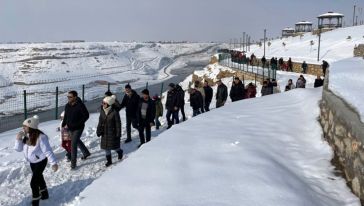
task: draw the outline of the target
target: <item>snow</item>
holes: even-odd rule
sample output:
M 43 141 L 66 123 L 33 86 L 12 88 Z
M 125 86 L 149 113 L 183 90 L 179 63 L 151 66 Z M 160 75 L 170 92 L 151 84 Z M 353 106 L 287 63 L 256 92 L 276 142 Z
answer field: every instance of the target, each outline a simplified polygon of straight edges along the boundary
M 306 21 L 302 21 L 295 24 L 296 25 L 312 25 L 312 22 Z
M 359 199 L 351 193 L 342 178 L 334 175 L 334 168 L 330 163 L 333 153 L 328 144 L 321 138 L 322 130 L 316 119 L 319 114 L 318 102 L 321 96 L 322 89 L 296 89 L 289 92 L 227 104 L 226 106 L 196 117 L 171 128 L 131 155 L 122 163 L 107 171 L 83 191 L 72 204 L 79 205 L 196 205 L 290 205 L 306 205 L 325 206 L 360 205 Z M 313 111 L 307 114 L 307 110 Z
M 359 114 L 362 122 L 364 122 L 364 101 L 363 103 L 364 97 L 363 89 L 364 67 L 364 62 L 363 58 L 352 58 L 336 62 L 330 66 L 329 81 L 329 88 L 332 92 L 341 97 L 345 99 L 347 103 L 349 103 Z
M 22 102 L 22 91 L 26 89 L 30 99 L 38 98 L 34 94 L 42 93 L 42 97 L 50 101 L 30 102 L 29 108 L 39 108 L 43 110 L 55 107 L 55 101 L 54 94 L 57 86 L 61 95 L 71 89 L 80 90 L 83 84 L 86 88 L 85 100 L 91 100 L 98 96 L 102 95 L 107 88 L 107 82 L 111 83 L 113 92 L 118 91 L 128 82 L 133 83 L 135 88 L 143 86 L 147 83 L 151 84 L 158 83 L 173 76 L 169 71 L 181 69 L 191 63 L 209 62 L 208 56 L 209 48 L 219 48 L 219 44 L 209 43 L 182 43 L 170 44 L 152 43 L 100 42 L 86 42 L 82 43 L 48 43 L 26 44 L 0 44 L 0 115 L 13 115 L 22 111 L 22 106 L 16 107 L 17 102 Z M 190 59 L 183 57 L 192 57 Z
M 331 31 L 322 33 L 321 40 L 320 61 L 317 60 L 318 36 L 311 33 L 305 33 L 302 37 L 298 36 L 272 40 L 271 42 L 271 46 L 267 46 L 268 42 L 266 44 L 266 58 L 269 59 L 272 57 L 283 57 L 286 61 L 290 56 L 293 62 L 301 62 L 305 61 L 312 64 L 321 64 L 321 60 L 325 60 L 330 63 L 341 60 L 353 57 L 353 51 L 355 46 L 359 44 L 364 44 L 364 25 L 344 28 L 339 28 Z M 249 54 L 254 53 L 259 58 L 263 56 L 264 52 L 263 46 L 259 47 L 259 45 L 251 45 L 251 48 Z M 315 45 L 310 45 L 312 40 Z M 347 39 L 350 35 L 351 39 Z M 286 46 L 282 46 L 284 42 Z
M 332 12 L 328 12 L 324 14 L 318 16 L 317 18 L 328 17 L 344 17 L 344 15 L 340 13 Z

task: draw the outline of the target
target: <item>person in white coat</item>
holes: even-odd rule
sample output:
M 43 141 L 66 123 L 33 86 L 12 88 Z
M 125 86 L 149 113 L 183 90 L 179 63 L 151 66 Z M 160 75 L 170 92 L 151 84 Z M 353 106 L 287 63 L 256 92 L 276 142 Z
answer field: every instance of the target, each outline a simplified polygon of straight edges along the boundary
M 30 184 L 32 191 L 32 205 L 35 206 L 39 205 L 40 199 L 44 200 L 49 198 L 47 187 L 43 175 L 43 171 L 44 171 L 48 161 L 49 161 L 52 166 L 53 171 L 56 172 L 58 169 L 57 160 L 55 156 L 49 143 L 48 138 L 43 132 L 38 129 L 39 121 L 39 116 L 35 116 L 25 120 L 23 123 L 23 130 L 18 133 L 16 137 L 15 145 L 14 149 L 19 152 L 23 152 L 26 160 L 30 163 L 30 166 L 33 173 Z

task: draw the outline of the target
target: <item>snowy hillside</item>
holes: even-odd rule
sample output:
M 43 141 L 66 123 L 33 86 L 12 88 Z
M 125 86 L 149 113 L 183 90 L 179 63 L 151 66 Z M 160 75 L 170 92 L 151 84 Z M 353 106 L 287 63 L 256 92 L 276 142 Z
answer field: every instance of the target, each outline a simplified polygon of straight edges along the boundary
M 318 102 L 321 96 L 322 89 L 297 89 L 290 92 L 228 104 L 224 107 L 191 119 L 168 130 L 133 154 L 121 164 L 117 165 L 95 181 L 83 191 L 74 203 L 78 205 L 182 205 L 265 205 L 294 206 L 304 205 L 327 206 L 360 205 L 358 198 L 353 195 L 347 187 L 343 179 L 334 175 L 334 168 L 330 163 L 333 153 L 328 144 L 322 140 L 322 130 L 316 119 L 319 113 Z M 307 110 L 313 111 L 307 114 Z
M 347 27 L 338 29 L 328 32 L 322 33 L 321 40 L 320 60 L 325 60 L 332 62 L 348 58 L 353 57 L 353 52 L 355 45 L 362 44 L 364 43 L 364 24 L 363 26 Z M 270 47 L 266 42 L 266 58 L 277 57 L 283 57 L 286 61 L 291 56 L 293 61 L 301 62 L 305 61 L 313 64 L 317 63 L 321 64 L 321 61 L 317 62 L 318 36 L 311 33 L 307 33 L 302 36 L 292 37 L 269 41 L 271 43 Z M 251 48 L 250 53 L 254 53 L 259 59 L 264 55 L 264 49 L 263 44 L 260 48 L 258 45 L 252 45 Z M 312 40 L 313 45 L 310 44 Z
M 38 101 L 32 105 L 28 105 L 30 109 L 35 108 L 47 109 L 54 107 L 55 100 L 54 95 L 57 85 L 61 95 L 71 89 L 81 91 L 81 86 L 85 85 L 86 90 L 85 99 L 89 100 L 100 96 L 106 91 L 107 83 L 111 83 L 113 92 L 118 91 L 128 82 L 133 83 L 134 87 L 145 86 L 146 82 L 150 84 L 157 83 L 171 76 L 171 70 L 177 70 L 186 67 L 190 63 L 206 65 L 210 57 L 209 53 L 213 53 L 220 45 L 208 43 L 162 44 L 156 43 L 91 42 L 90 42 L 84 43 L 54 43 L 32 44 L 0 44 L 0 115 L 9 115 L 21 111 L 23 107 L 15 108 L 18 102 L 22 102 L 22 93 L 25 89 L 31 96 L 27 99 L 34 99 Z M 62 98 L 59 104 L 63 104 L 66 99 Z

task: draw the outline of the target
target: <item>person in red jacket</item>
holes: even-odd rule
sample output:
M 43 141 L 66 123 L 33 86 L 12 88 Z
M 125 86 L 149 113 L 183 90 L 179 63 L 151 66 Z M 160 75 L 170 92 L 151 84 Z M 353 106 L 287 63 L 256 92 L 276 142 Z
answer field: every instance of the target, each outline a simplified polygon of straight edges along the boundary
M 246 98 L 255 98 L 256 96 L 257 90 L 256 92 L 256 87 L 253 83 L 249 83 L 246 90 Z

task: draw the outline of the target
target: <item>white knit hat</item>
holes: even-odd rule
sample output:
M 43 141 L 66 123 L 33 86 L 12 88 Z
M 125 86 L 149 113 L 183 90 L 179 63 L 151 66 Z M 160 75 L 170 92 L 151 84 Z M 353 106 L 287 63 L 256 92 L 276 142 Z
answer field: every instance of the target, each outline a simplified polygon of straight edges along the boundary
M 33 129 L 38 129 L 39 121 L 39 117 L 36 115 L 32 117 L 27 119 L 23 122 L 23 125 Z
M 116 100 L 116 96 L 114 95 L 110 96 L 108 96 L 103 99 L 103 103 L 104 102 L 106 103 L 110 106 L 114 104 Z

